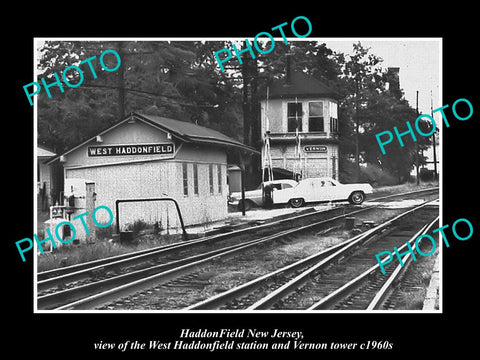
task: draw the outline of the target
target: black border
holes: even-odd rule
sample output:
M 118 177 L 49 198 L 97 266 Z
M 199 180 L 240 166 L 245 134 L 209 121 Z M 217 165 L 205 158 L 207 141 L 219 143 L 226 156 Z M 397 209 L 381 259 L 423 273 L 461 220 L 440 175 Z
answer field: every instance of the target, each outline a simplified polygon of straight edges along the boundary
M 192 9 L 190 4 L 184 4 L 185 9 L 148 5 L 129 4 L 128 8 L 123 3 L 100 12 L 96 7 L 47 7 L 21 13 L 21 33 L 11 37 L 12 29 L 4 28 L 6 53 L 2 56 L 3 68 L 7 74 L 7 86 L 3 86 L 8 114 L 3 120 L 7 130 L 3 146 L 6 165 L 3 184 L 7 197 L 4 215 L 6 234 L 3 247 L 9 268 L 5 293 L 4 322 L 7 332 L 5 346 L 22 353 L 28 350 L 31 356 L 47 356 L 52 359 L 86 355 L 103 356 L 107 353 L 94 352 L 93 343 L 100 340 L 118 342 L 129 340 L 176 340 L 182 328 L 245 328 L 299 330 L 304 332 L 307 341 L 361 342 L 368 340 L 387 340 L 395 344 L 393 350 L 365 353 L 384 357 L 402 354 L 416 357 L 423 354 L 437 356 L 453 350 L 465 354 L 475 350 L 476 323 L 472 320 L 476 312 L 475 277 L 476 251 L 478 247 L 478 216 L 471 206 L 478 196 L 476 188 L 476 135 L 478 111 L 478 91 L 472 91 L 477 84 L 476 43 L 473 30 L 475 8 L 457 4 L 446 10 L 419 9 L 402 4 L 385 3 L 377 8 L 372 4 L 358 4 L 358 8 L 349 8 L 348 3 L 306 10 L 283 8 L 273 15 L 271 6 L 265 11 L 242 4 L 233 5 L 212 3 L 200 10 Z M 443 104 L 451 104 L 459 98 L 468 98 L 474 106 L 474 117 L 464 122 L 453 120 L 443 136 L 444 224 L 451 224 L 460 217 L 468 218 L 475 227 L 474 236 L 466 242 L 451 241 L 451 248 L 444 248 L 444 314 L 162 314 L 33 314 L 33 262 L 31 257 L 23 264 L 13 242 L 33 235 L 33 126 L 33 109 L 26 101 L 22 86 L 33 79 L 33 38 L 47 36 L 136 36 L 154 37 L 199 36 L 252 36 L 300 15 L 307 16 L 313 24 L 312 37 L 443 37 Z M 183 353 L 143 352 L 114 352 L 114 356 L 169 358 Z M 359 355 L 355 352 L 301 352 L 302 357 Z M 219 12 L 204 14 L 206 7 L 218 8 Z M 187 352 L 186 355 L 197 356 L 198 352 Z M 244 357 L 255 352 L 242 352 Z

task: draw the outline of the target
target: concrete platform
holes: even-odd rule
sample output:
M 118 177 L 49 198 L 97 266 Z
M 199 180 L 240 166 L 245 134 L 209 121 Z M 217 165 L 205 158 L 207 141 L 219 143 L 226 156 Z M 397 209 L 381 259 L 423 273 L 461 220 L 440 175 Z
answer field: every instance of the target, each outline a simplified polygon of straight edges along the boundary
M 191 226 L 186 227 L 186 233 L 200 235 L 212 235 L 214 234 L 257 225 L 275 221 L 302 214 L 313 212 L 319 212 L 326 211 L 335 207 L 341 206 L 341 204 L 322 204 L 324 205 L 311 206 L 296 208 L 282 208 L 266 209 L 260 208 L 247 211 L 245 215 L 240 212 L 232 212 L 228 214 L 227 218 L 219 221 Z

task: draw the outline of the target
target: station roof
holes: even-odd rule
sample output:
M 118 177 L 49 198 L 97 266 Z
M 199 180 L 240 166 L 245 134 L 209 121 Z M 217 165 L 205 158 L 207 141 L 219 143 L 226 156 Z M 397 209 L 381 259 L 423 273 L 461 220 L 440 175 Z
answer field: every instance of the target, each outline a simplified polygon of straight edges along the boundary
M 282 98 L 303 98 L 307 97 L 320 98 L 328 98 L 339 99 L 341 96 L 331 88 L 312 76 L 300 71 L 291 71 L 288 75 L 278 80 L 274 80 L 269 87 L 269 99 Z M 266 98 L 266 93 L 265 91 L 263 98 Z
M 153 115 L 148 115 L 135 112 L 131 112 L 126 118 L 110 126 L 106 129 L 64 152 L 63 154 L 57 156 L 48 162 L 51 163 L 73 151 L 95 140 L 97 136 L 100 136 L 121 125 L 126 122 L 131 121 L 132 119 L 141 121 L 150 125 L 164 132 L 168 132 L 174 137 L 184 142 L 197 144 L 218 146 L 242 151 L 251 154 L 260 154 L 257 150 L 229 137 L 218 131 L 192 123 Z
M 138 117 L 156 127 L 169 132 L 174 136 L 186 142 L 213 144 L 211 143 L 233 147 L 251 152 L 252 151 L 257 152 L 256 150 L 215 130 L 189 122 L 172 119 L 158 116 L 141 114 L 142 113 L 132 113 L 131 115 Z

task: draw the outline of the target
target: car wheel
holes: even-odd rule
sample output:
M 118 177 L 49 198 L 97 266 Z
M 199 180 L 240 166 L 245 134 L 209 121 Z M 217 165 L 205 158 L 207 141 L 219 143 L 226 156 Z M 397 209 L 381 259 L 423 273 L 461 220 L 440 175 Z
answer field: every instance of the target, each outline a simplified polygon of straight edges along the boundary
M 302 198 L 294 198 L 289 200 L 289 205 L 294 208 L 298 208 L 304 205 L 304 199 Z
M 358 205 L 362 204 L 365 199 L 365 194 L 361 191 L 355 191 L 350 195 L 349 199 L 348 199 L 351 204 Z
M 251 209 L 252 207 L 252 202 L 248 200 L 245 200 L 245 211 L 247 211 Z M 237 206 L 237 210 L 240 211 L 242 211 L 243 207 L 243 202 L 244 201 L 240 200 Z

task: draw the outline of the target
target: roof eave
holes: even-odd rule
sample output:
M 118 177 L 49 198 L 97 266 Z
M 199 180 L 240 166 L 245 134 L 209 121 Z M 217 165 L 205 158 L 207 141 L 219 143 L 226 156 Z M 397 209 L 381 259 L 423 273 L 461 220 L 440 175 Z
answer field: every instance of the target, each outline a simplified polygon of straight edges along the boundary
M 209 144 L 209 145 L 213 144 L 219 146 L 250 152 L 250 153 L 260 155 L 259 151 L 249 146 L 243 144 L 214 139 L 210 138 L 198 137 L 189 137 L 191 141 L 191 143 L 202 144 Z
M 171 134 L 174 138 L 187 143 L 215 143 L 219 145 L 223 144 L 227 147 L 231 147 L 250 152 L 254 154 L 259 153 L 258 151 L 243 144 L 230 142 L 223 140 L 202 137 L 200 136 L 196 137 L 183 134 L 169 127 L 157 123 L 138 113 L 132 112 L 121 121 L 108 127 L 108 128 L 82 142 L 61 154 L 56 156 L 46 163 L 50 164 L 74 151 L 90 142 L 95 140 L 97 136 L 102 135 L 130 120 L 133 118 L 143 122 L 160 130 Z
M 269 96 L 269 99 L 292 99 L 299 98 L 303 99 L 307 98 L 324 99 L 332 99 L 338 101 L 342 98 L 337 94 L 332 93 L 326 94 L 319 94 L 301 93 L 299 94 L 278 94 L 271 96 Z M 262 97 L 261 100 L 266 100 L 266 97 Z

